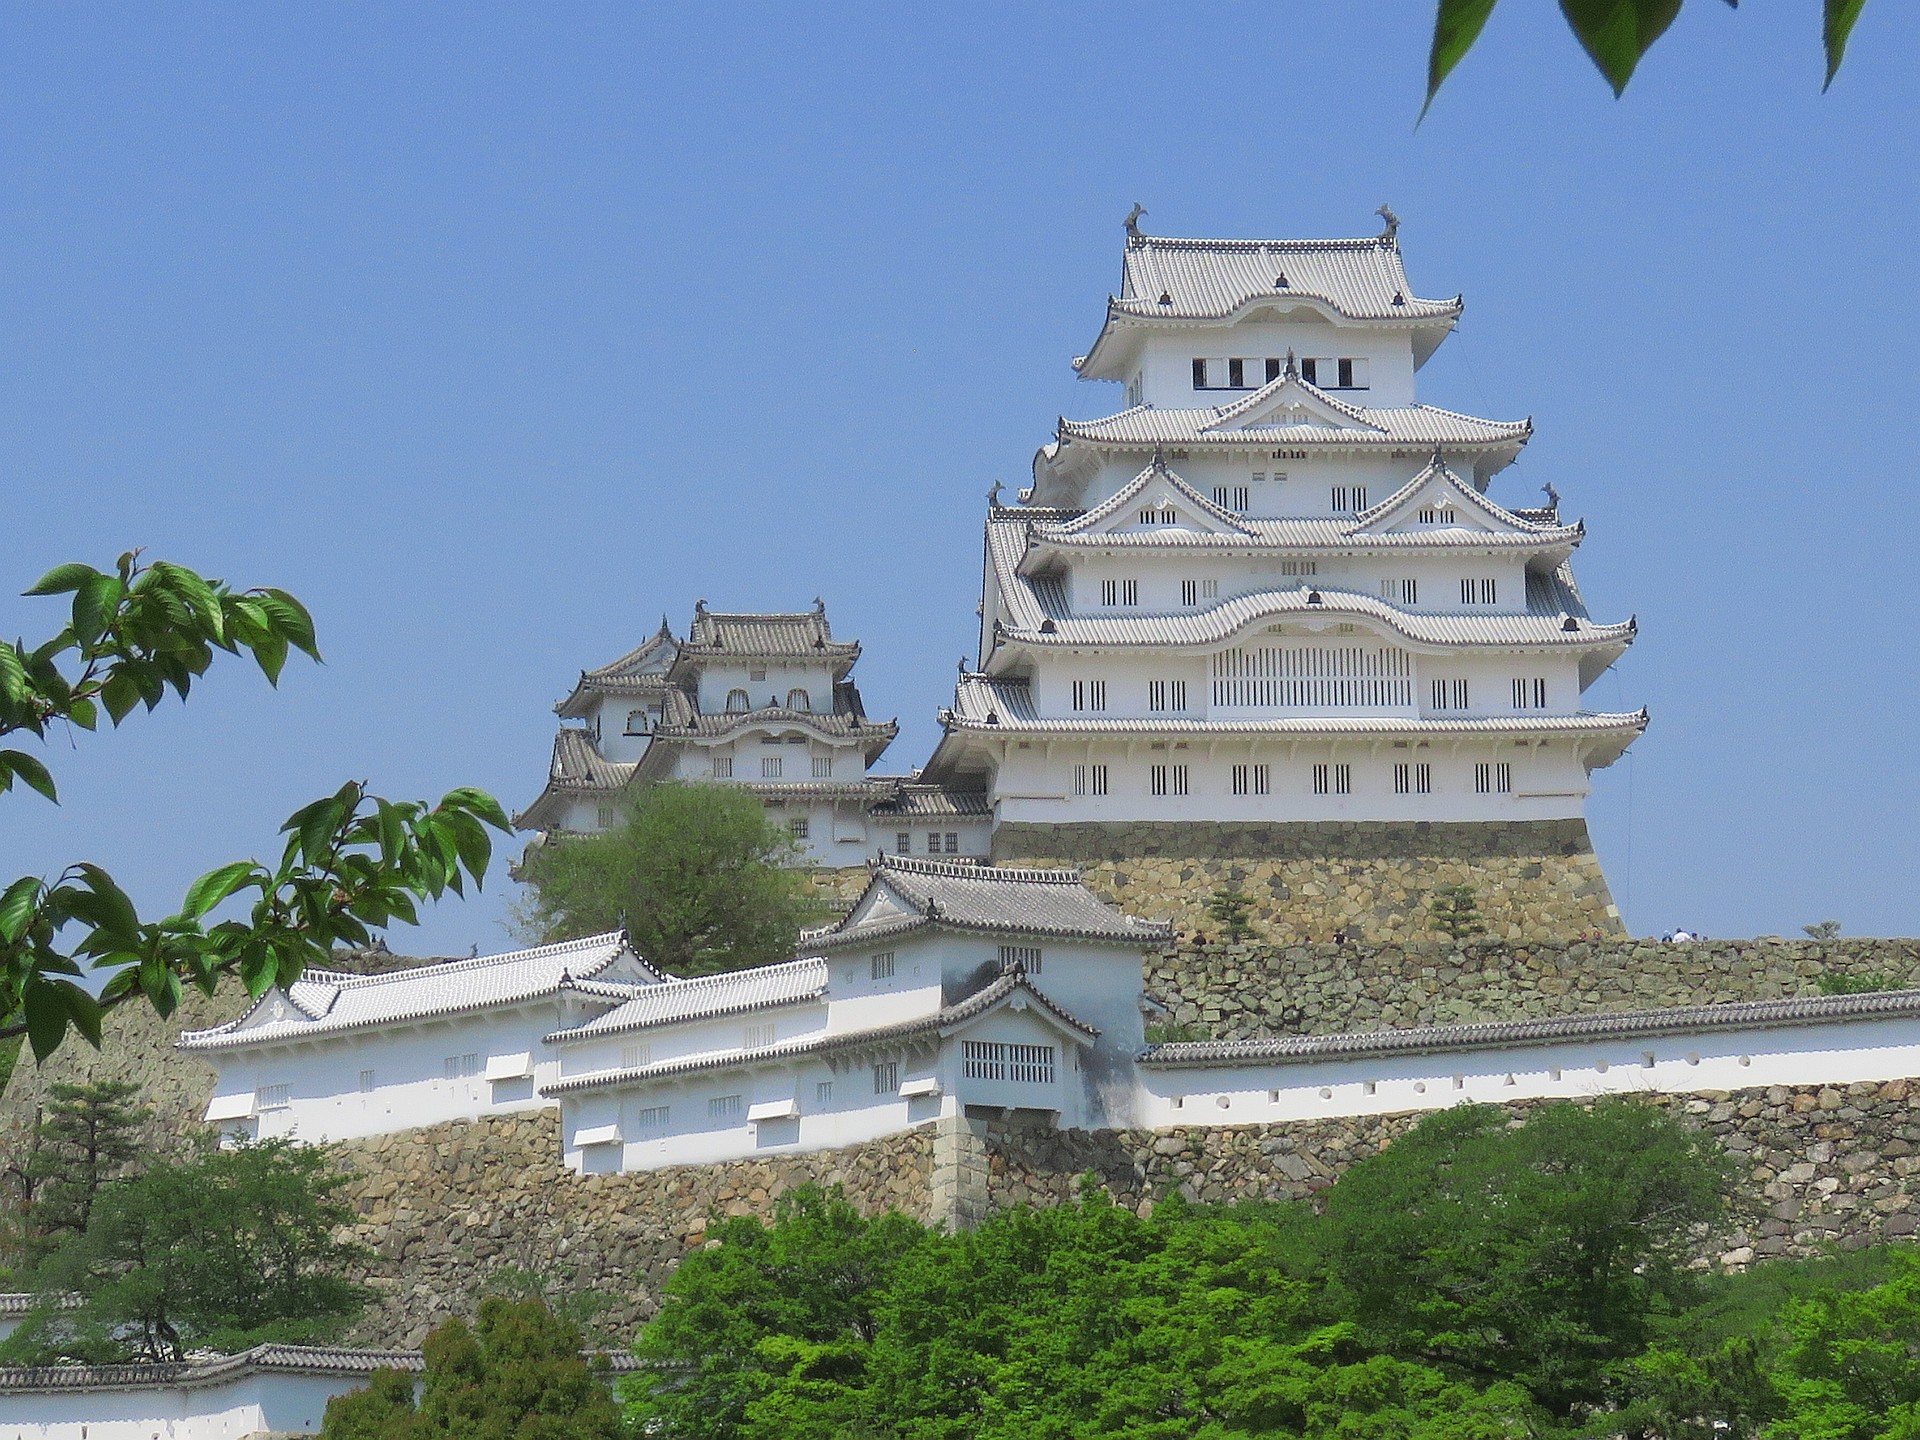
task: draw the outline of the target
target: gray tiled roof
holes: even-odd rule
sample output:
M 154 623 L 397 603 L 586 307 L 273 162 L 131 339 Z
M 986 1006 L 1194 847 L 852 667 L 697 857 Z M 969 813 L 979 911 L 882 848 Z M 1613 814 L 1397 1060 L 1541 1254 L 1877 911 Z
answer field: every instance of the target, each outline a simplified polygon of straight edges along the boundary
M 616 932 L 521 951 L 371 975 L 354 975 L 310 969 L 283 994 L 287 1013 L 281 1018 L 260 1020 L 284 992 L 272 989 L 241 1018 L 216 1027 L 182 1034 L 176 1044 L 184 1050 L 203 1050 L 328 1037 L 371 1026 L 523 1002 L 558 993 L 573 981 L 598 978 L 624 956 L 635 959 L 624 934 Z
M 1227 317 L 1251 298 L 1317 297 L 1347 318 L 1407 321 L 1453 318 L 1460 313 L 1460 300 L 1429 300 L 1416 297 L 1409 286 L 1397 245 L 1374 237 L 1314 240 L 1238 240 L 1139 236 L 1126 244 L 1121 293 L 1113 302 L 1115 313 L 1152 318 L 1207 319 Z M 1285 287 L 1275 284 L 1284 275 Z
M 554 707 L 563 718 L 581 718 L 586 714 L 594 697 L 604 695 L 653 696 L 665 688 L 666 669 L 677 651 L 677 645 L 663 617 L 661 628 L 641 644 L 608 664 L 582 672 L 573 692 Z
M 618 1007 L 582 1025 L 546 1035 L 551 1043 L 570 1043 L 657 1026 L 775 1007 L 818 998 L 827 990 L 828 974 L 824 960 L 803 959 L 714 975 L 672 980 L 640 989 Z
M 972 996 L 914 1019 L 858 1031 L 817 1034 L 764 1046 L 685 1056 L 644 1065 L 569 1077 L 541 1087 L 541 1095 L 551 1097 L 594 1089 L 632 1085 L 706 1071 L 745 1068 L 803 1056 L 883 1046 L 923 1036 L 946 1034 L 987 1014 L 1023 993 L 1070 1030 L 1091 1041 L 1100 1030 L 1077 1018 L 1037 988 L 1023 972 L 1015 969 L 1004 972 Z
M 1145 404 L 1101 419 L 1057 421 L 1057 440 L 1130 448 L 1159 446 L 1216 447 L 1317 446 L 1379 448 L 1414 448 L 1443 444 L 1464 449 L 1524 445 L 1532 434 L 1531 422 L 1487 420 L 1424 404 L 1395 407 L 1350 406 L 1300 381 L 1277 380 L 1230 406 L 1194 408 L 1163 408 Z M 1351 423 L 1254 424 L 1242 427 L 1232 423 L 1237 416 L 1291 384 L 1351 417 Z
M 1150 1047 L 1140 1055 L 1140 1064 L 1164 1067 L 1197 1067 L 1259 1063 L 1289 1063 L 1320 1059 L 1430 1053 L 1547 1044 L 1571 1040 L 1626 1038 L 1888 1018 L 1920 1017 L 1920 989 L 1859 995 L 1797 998 L 1610 1013 L 1592 1013 L 1533 1020 L 1486 1022 L 1361 1033 L 1279 1037 L 1266 1040 L 1180 1043 Z
M 993 813 L 992 800 L 983 792 L 957 790 L 933 784 L 876 777 L 880 783 L 893 785 L 893 794 L 870 807 L 869 814 L 878 819 L 911 820 L 986 817 Z
M 1217 720 L 1161 714 L 1128 718 L 1109 715 L 1042 717 L 1024 680 L 995 678 L 975 673 L 960 677 L 952 707 L 939 713 L 942 724 L 959 729 L 998 729 L 1057 733 L 1191 735 L 1386 735 L 1435 736 L 1469 734 L 1551 735 L 1639 734 L 1649 720 L 1646 711 L 1621 713 L 1584 712 L 1568 715 L 1516 715 L 1463 718 L 1319 715 Z
M 194 1388 L 223 1384 L 257 1373 L 364 1377 L 383 1367 L 419 1374 L 424 1368 L 424 1358 L 418 1351 L 359 1349 L 340 1347 L 264 1344 L 234 1355 L 208 1357 L 173 1363 L 28 1367 L 0 1367 L 0 1393 L 26 1393 L 52 1391 L 93 1391 L 151 1387 Z M 642 1363 L 626 1352 L 587 1352 L 582 1357 L 620 1374 L 642 1368 Z
M 1158 944 L 1170 935 L 1170 926 L 1132 918 L 1093 894 L 1076 871 L 996 867 L 888 855 L 873 864 L 867 891 L 838 923 L 803 933 L 797 948 L 804 951 L 860 945 L 879 937 L 931 926 L 977 931 L 1144 944 Z M 858 924 L 850 920 L 875 887 L 887 888 L 913 909 L 913 914 Z
M 610 762 L 599 754 L 588 731 L 577 727 L 564 727 L 557 731 L 547 783 L 538 797 L 513 818 L 517 829 L 543 829 L 558 826 L 564 819 L 567 802 L 574 797 L 610 796 L 624 787 L 636 767 L 633 762 Z
M 1007 536 L 1004 546 L 1008 554 L 1030 534 L 1037 546 L 1051 548 L 1189 548 L 1228 551 L 1298 550 L 1324 552 L 1518 549 L 1527 552 L 1548 552 L 1580 543 L 1584 528 L 1543 522 L 1500 507 L 1436 458 L 1374 507 L 1357 516 L 1255 518 L 1223 510 L 1157 459 L 1099 506 L 1061 519 L 1035 519 L 1022 507 L 994 508 L 988 523 L 1020 526 L 1019 537 Z M 1199 515 L 1207 524 L 1193 528 L 1097 529 L 1102 523 L 1131 507 L 1156 481 L 1181 496 L 1190 515 Z M 1430 487 L 1436 476 L 1442 477 L 1455 506 L 1476 517 L 1482 525 L 1448 525 L 1395 531 L 1378 528 Z
M 834 641 L 823 608 L 798 613 L 727 613 L 707 611 L 703 604 L 697 608 L 682 653 L 686 655 L 719 656 L 739 658 L 806 659 L 830 657 L 849 659 L 859 654 L 859 643 Z
M 1440 648 L 1517 646 L 1585 650 L 1627 646 L 1638 628 L 1633 620 L 1605 626 L 1576 618 L 1574 628 L 1566 628 L 1567 615 L 1526 612 L 1478 613 L 1403 609 L 1373 596 L 1305 582 L 1296 587 L 1231 598 L 1202 611 L 1154 615 L 1070 615 L 1045 587 L 1014 576 L 1015 584 L 1035 596 L 1030 607 L 1008 606 L 1016 621 L 1007 631 L 1023 644 L 1056 647 L 1109 648 L 1212 645 L 1231 638 L 1252 624 L 1303 616 L 1352 616 L 1373 621 L 1412 644 Z M 1002 596 L 1010 596 L 1015 586 L 1004 586 Z

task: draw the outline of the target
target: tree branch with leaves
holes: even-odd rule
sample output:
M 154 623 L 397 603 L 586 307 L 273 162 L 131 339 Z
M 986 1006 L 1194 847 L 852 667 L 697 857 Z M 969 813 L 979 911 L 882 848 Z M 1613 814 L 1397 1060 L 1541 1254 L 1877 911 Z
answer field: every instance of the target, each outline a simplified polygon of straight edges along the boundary
M 0 1040 L 25 1033 L 37 1059 L 53 1053 L 73 1029 L 98 1047 L 103 1012 L 142 997 L 163 1017 L 174 1012 L 188 984 L 212 995 L 222 980 L 237 975 L 252 997 L 290 983 L 338 945 L 362 946 L 394 919 L 416 924 L 418 903 L 482 884 L 493 853 L 489 829 L 509 829 L 499 802 L 478 789 L 455 788 L 437 802 L 385 800 L 354 780 L 295 812 L 280 829 L 287 838 L 277 863 L 242 860 L 219 866 L 192 883 L 176 913 L 147 921 L 105 868 L 83 861 L 52 878 L 23 876 L 0 891 Z M 19 733 L 43 739 L 60 726 L 95 732 L 103 716 L 116 728 L 141 706 L 152 711 L 172 692 L 183 700 L 219 652 L 249 657 L 274 685 L 293 651 L 321 660 L 306 608 L 285 591 L 264 587 L 241 591 L 166 561 L 143 562 L 134 550 L 107 573 L 79 563 L 57 566 L 25 593 L 30 596 L 72 595 L 69 622 L 40 645 L 0 641 L 0 739 Z M 25 750 L 0 749 L 0 793 L 19 781 L 57 803 L 58 791 L 47 765 Z M 78 980 L 89 972 L 108 972 L 97 993 Z
M 1622 94 L 1642 58 L 1679 15 L 1684 0 L 1561 0 L 1560 8 L 1574 34 L 1617 97 Z M 1429 59 L 1428 87 L 1420 116 L 1423 120 L 1443 82 L 1477 41 L 1498 0 L 1439 0 Z M 1826 65 L 1823 89 L 1830 87 L 1845 56 L 1847 45 L 1866 0 L 1823 0 L 1822 35 Z M 1739 0 L 1724 0 L 1730 8 L 1737 8 Z

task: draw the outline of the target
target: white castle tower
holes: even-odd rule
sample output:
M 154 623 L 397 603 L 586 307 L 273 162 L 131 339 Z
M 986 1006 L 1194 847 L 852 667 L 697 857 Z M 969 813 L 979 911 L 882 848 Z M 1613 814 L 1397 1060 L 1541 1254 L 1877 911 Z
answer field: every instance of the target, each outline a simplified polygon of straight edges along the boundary
M 1164 240 L 1128 227 L 1121 288 L 1078 374 L 1124 386 L 1127 408 L 1100 420 L 1061 421 L 1014 506 L 990 497 L 979 666 L 961 679 L 926 779 L 986 791 L 996 817 L 995 853 L 1103 859 L 1081 831 L 1147 824 L 1326 822 L 1462 826 L 1583 821 L 1589 771 L 1613 762 L 1645 727 L 1646 714 L 1589 711 L 1582 696 L 1634 638 L 1634 622 L 1598 623 L 1588 616 L 1568 563 L 1585 529 L 1561 521 L 1551 488 L 1546 509 L 1506 509 L 1485 492 L 1531 437 L 1531 423 L 1485 420 L 1416 402 L 1415 375 L 1457 323 L 1462 301 L 1419 299 L 1407 282 L 1390 211 L 1378 237 L 1317 241 Z M 1456 853 L 1480 842 L 1455 828 Z
M 897 723 L 868 717 L 852 675 L 861 645 L 833 637 L 822 601 L 806 612 L 721 614 L 698 602 L 685 640 L 674 638 L 667 623 L 635 649 L 600 668 L 583 672 L 572 693 L 554 708 L 566 724 L 557 731 L 546 787 L 515 824 L 545 834 L 592 833 L 614 825 L 623 795 L 662 781 L 731 783 L 755 795 L 799 843 L 796 859 L 817 868 L 860 868 L 876 852 L 980 858 L 988 851 L 989 816 L 978 793 L 951 794 L 911 777 L 875 775 L 870 768 L 897 736 Z

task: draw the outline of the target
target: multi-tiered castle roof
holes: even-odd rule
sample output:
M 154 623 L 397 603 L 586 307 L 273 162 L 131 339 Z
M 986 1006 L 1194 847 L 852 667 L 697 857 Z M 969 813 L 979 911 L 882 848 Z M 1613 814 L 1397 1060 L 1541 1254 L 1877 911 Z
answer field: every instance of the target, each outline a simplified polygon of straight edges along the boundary
M 1634 622 L 1592 619 L 1570 569 L 1585 526 L 1561 519 L 1556 495 L 1543 507 L 1509 508 L 1486 493 L 1531 437 L 1531 422 L 1486 420 L 1417 402 L 1414 376 L 1457 322 L 1463 302 L 1419 299 L 1408 285 L 1392 222 L 1379 237 L 1322 241 L 1169 240 L 1129 231 L 1121 286 L 1078 373 L 1126 386 L 1128 408 L 1099 420 L 1060 420 L 1017 504 L 989 503 L 979 667 L 961 678 L 928 776 L 949 785 L 985 785 L 1002 823 L 1162 819 L 1518 819 L 1578 816 L 1589 769 L 1612 762 L 1645 725 L 1645 713 L 1592 713 L 1579 698 L 1634 639 Z

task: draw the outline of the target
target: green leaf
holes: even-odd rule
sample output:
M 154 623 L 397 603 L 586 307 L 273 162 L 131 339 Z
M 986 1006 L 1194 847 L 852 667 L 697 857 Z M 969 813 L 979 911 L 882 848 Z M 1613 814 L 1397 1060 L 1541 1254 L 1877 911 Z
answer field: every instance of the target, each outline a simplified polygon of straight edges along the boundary
M 498 800 L 486 792 L 472 787 L 459 787 L 448 792 L 440 802 L 441 808 L 462 809 L 469 811 L 489 825 L 504 832 L 511 833 L 511 825 L 506 813 Z
M 0 703 L 15 704 L 26 697 L 30 689 L 26 668 L 19 649 L 7 642 L 0 642 Z
M 42 883 L 37 877 L 24 877 L 12 883 L 0 897 L 0 940 L 9 944 L 16 943 L 24 933 L 39 903 L 42 892 Z
M 81 862 L 74 867 L 95 903 L 84 908 L 77 904 L 83 897 L 75 895 L 72 902 L 75 913 L 100 928 L 124 937 L 130 943 L 137 938 L 140 929 L 137 913 L 131 901 L 108 873 L 95 864 Z
M 55 783 L 45 765 L 33 756 L 14 750 L 0 751 L 0 792 L 10 787 L 10 780 L 6 779 L 8 770 L 48 799 L 57 803 L 58 799 Z
M 99 574 L 93 567 L 75 562 L 60 565 L 49 571 L 37 582 L 22 594 L 29 596 L 52 595 L 76 590 L 90 578 Z
M 1642 57 L 1674 20 L 1682 0 L 1560 0 L 1563 14 L 1589 55 L 1618 97 L 1622 93 Z
M 266 612 L 277 632 L 290 644 L 317 661 L 322 660 L 316 645 L 315 630 L 311 616 L 303 604 L 287 592 L 275 588 L 263 587 L 250 592 L 258 605 Z
M 23 990 L 22 1005 L 29 1041 L 36 1060 L 43 1060 L 56 1050 L 64 1037 L 70 1016 L 64 995 L 56 987 L 56 982 L 43 981 L 34 976 Z
M 1476 41 L 1494 7 L 1496 0 L 1439 0 L 1429 60 L 1428 88 L 1419 119 L 1424 119 L 1442 83 Z
M 1830 87 L 1844 58 L 1851 32 L 1863 8 L 1865 0 L 1825 0 L 1823 33 L 1827 65 L 1823 91 Z
M 51 983 L 61 991 L 73 1026 L 96 1050 L 101 1042 L 101 1011 L 98 1001 L 87 991 L 76 983 L 64 980 Z
M 255 875 L 257 867 L 250 861 L 236 861 L 208 872 L 195 881 L 187 893 L 181 913 L 192 920 L 201 918 L 241 888 L 249 878 Z
M 89 650 L 98 645 L 106 632 L 123 595 L 123 589 L 117 577 L 106 575 L 94 575 L 86 580 L 75 592 L 72 609 L 74 636 L 82 647 Z
M 72 723 L 85 730 L 92 731 L 96 729 L 98 716 L 96 704 L 93 700 L 80 696 L 69 703 L 67 717 Z
M 113 724 L 117 727 L 143 698 L 140 683 L 129 670 L 117 665 L 102 686 L 99 695 Z

